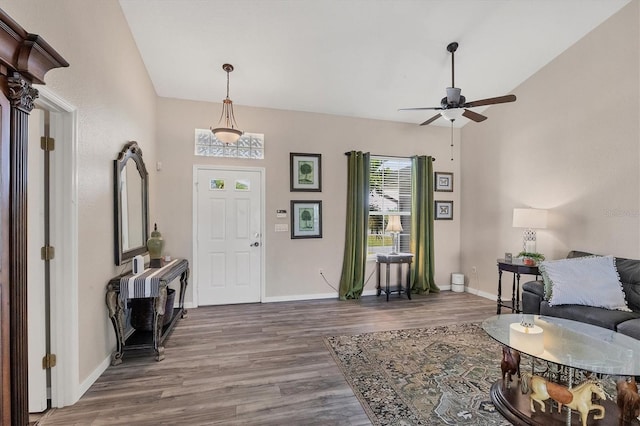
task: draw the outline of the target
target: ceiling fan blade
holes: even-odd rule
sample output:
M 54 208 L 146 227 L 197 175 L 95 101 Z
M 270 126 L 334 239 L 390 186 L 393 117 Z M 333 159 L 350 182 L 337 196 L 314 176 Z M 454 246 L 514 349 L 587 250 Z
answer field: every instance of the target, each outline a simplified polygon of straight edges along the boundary
M 485 116 L 470 110 L 466 109 L 465 109 L 462 115 L 463 116 L 473 121 L 477 122 L 481 122 L 487 119 L 487 117 Z
M 440 118 L 441 114 L 439 113 L 422 123 L 419 125 L 422 126 L 427 125 L 431 123 L 437 119 Z
M 465 108 L 496 104 L 512 102 L 516 101 L 516 96 L 512 94 L 498 97 L 484 99 L 468 102 L 463 105 Z
M 401 108 L 397 110 L 400 111 L 409 111 L 428 110 L 441 110 L 444 108 L 440 107 L 417 107 L 415 108 Z

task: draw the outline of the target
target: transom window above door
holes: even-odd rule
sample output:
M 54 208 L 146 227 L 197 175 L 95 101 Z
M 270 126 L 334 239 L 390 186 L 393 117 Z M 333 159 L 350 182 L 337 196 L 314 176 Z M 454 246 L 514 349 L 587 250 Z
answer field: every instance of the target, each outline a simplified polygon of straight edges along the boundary
M 237 142 L 228 144 L 218 140 L 211 130 L 207 129 L 195 129 L 195 155 L 200 156 L 207 156 L 231 158 L 258 159 L 264 159 L 264 134 L 249 133 L 245 133 L 239 138 Z

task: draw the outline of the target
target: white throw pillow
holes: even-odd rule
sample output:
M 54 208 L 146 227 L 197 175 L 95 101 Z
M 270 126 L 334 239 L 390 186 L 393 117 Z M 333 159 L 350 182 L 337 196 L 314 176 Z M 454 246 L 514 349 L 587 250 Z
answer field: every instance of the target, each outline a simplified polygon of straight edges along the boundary
M 541 262 L 539 267 L 544 279 L 550 286 L 550 292 L 547 296 L 550 305 L 576 304 L 625 311 L 630 311 L 627 305 L 622 287 L 613 256 L 593 256 Z

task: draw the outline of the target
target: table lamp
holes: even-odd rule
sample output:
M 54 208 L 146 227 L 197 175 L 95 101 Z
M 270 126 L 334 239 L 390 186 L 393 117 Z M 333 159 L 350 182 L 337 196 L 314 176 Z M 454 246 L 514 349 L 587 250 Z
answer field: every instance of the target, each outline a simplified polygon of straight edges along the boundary
M 392 250 L 390 254 L 398 254 L 399 248 L 398 234 L 403 231 L 399 215 L 388 215 L 388 221 L 386 229 L 386 232 L 391 233 L 393 238 L 392 243 Z
M 512 226 L 515 228 L 526 228 L 523 232 L 523 251 L 527 253 L 536 253 L 536 229 L 545 229 L 547 226 L 547 210 L 526 208 L 514 208 L 513 213 L 513 222 Z

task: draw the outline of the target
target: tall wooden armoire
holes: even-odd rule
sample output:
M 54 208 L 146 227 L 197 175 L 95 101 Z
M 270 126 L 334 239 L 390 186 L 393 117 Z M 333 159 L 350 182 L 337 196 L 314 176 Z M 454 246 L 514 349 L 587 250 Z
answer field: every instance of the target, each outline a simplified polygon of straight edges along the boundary
M 28 119 L 38 92 L 31 84 L 44 84 L 44 76 L 50 69 L 69 66 L 66 61 L 38 35 L 29 33 L 0 9 L 0 311 L 0 424 L 21 426 L 28 425 L 27 289 L 27 146 Z

